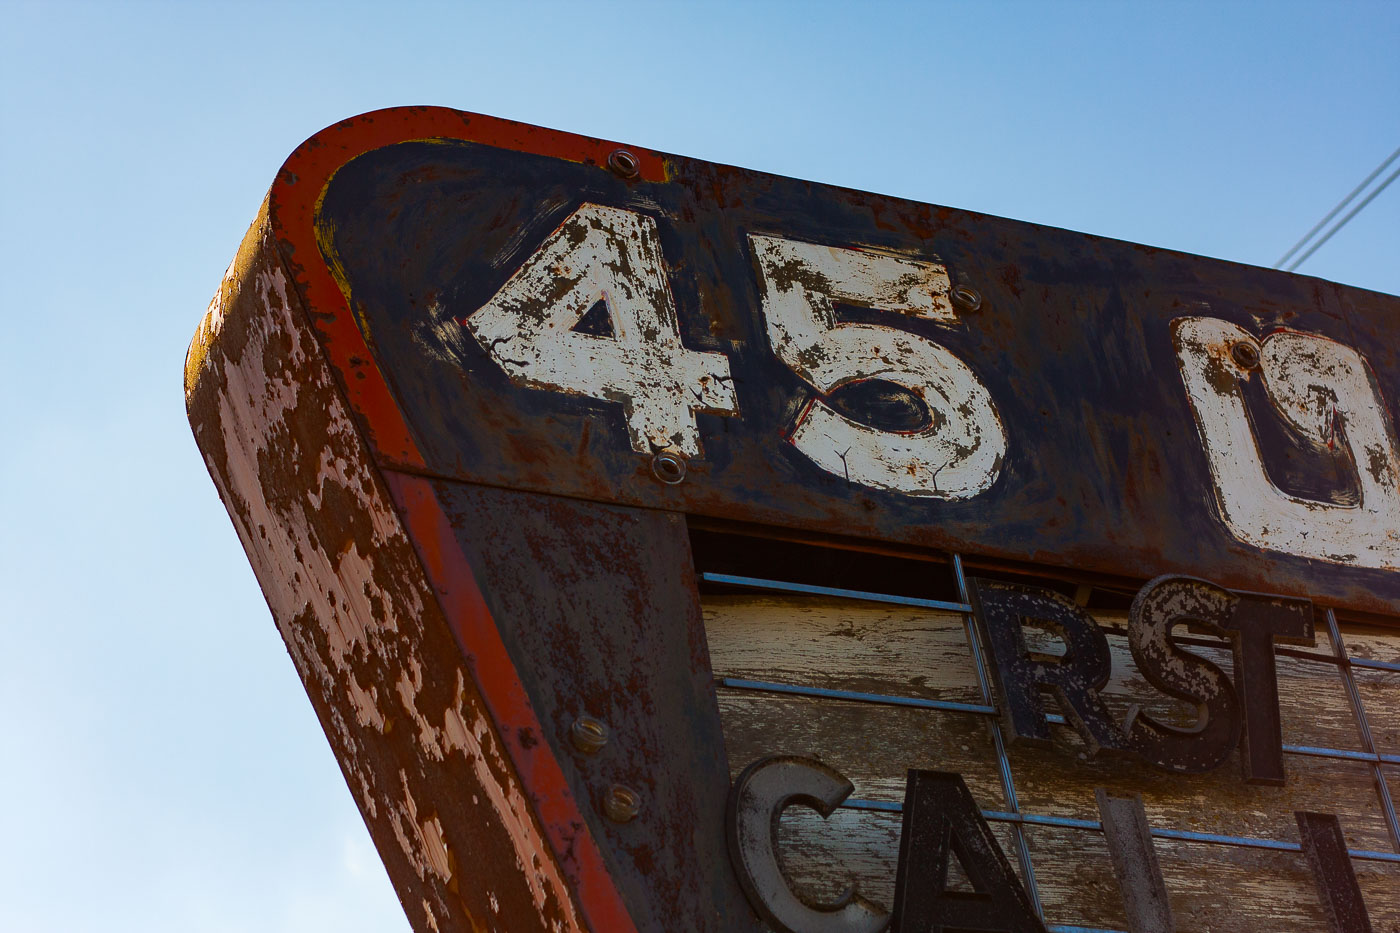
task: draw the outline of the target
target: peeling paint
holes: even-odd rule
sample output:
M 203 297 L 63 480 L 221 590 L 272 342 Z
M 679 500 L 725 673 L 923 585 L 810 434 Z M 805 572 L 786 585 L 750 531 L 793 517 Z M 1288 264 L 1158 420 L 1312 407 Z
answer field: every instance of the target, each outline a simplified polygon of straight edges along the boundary
M 823 469 L 852 483 L 919 496 L 946 499 L 967 499 L 990 489 L 999 474 L 1007 451 L 1007 435 L 987 388 L 971 369 L 946 348 L 919 335 L 884 326 L 837 322 L 834 302 L 873 307 L 952 324 L 957 319 L 948 298 L 949 280 L 944 267 L 857 249 L 830 247 L 754 234 L 749 238 L 762 274 L 763 312 L 773 352 L 807 383 L 825 395 L 843 387 L 870 380 L 890 381 L 915 393 L 933 413 L 931 423 L 911 432 L 884 431 L 852 419 L 818 397 L 801 411 L 789 432 L 789 442 Z
M 536 918 L 534 929 L 562 932 L 587 930 L 475 689 L 455 658 L 450 635 L 359 431 L 350 418 L 264 227 L 255 224 L 197 332 L 186 363 L 186 394 L 194 432 L 295 664 L 402 897 L 416 930 L 516 930 L 527 915 Z M 471 820 L 451 822 L 437 802 L 431 812 L 420 807 L 441 785 L 455 788 L 448 805 L 469 790 Z M 458 885 L 453 875 L 459 850 L 475 867 L 472 883 Z M 419 659 L 431 656 L 450 673 L 424 671 Z M 512 903 L 510 928 L 502 926 L 500 904 Z M 396 683 L 395 696 L 383 696 L 380 685 Z M 382 769 L 388 759 L 400 764 L 392 773 Z M 416 728 L 392 728 L 407 717 Z M 399 750 L 386 760 L 387 742 Z
M 1237 325 L 1216 318 L 1192 317 L 1173 321 L 1173 337 L 1184 383 L 1208 459 L 1220 516 L 1235 538 L 1254 546 L 1334 563 L 1390 570 L 1400 569 L 1400 459 L 1394 428 L 1368 364 L 1355 350 L 1322 336 L 1284 331 L 1259 340 Z M 1243 368 L 1231 353 L 1240 344 L 1253 349 L 1258 359 L 1258 373 L 1271 403 L 1297 433 L 1317 446 L 1345 443 L 1358 470 L 1361 497 L 1355 505 L 1305 499 L 1280 490 L 1269 477 L 1244 398 L 1243 383 L 1257 376 L 1255 370 Z
M 673 448 L 692 458 L 702 455 L 695 412 L 739 414 L 728 361 L 722 353 L 694 351 L 683 346 L 654 220 L 635 212 L 586 203 L 563 223 L 487 303 L 465 319 L 465 325 L 501 368 L 518 384 L 622 404 L 632 449 L 644 453 Z M 609 338 L 578 332 L 573 329 L 599 301 L 605 302 L 613 331 Z

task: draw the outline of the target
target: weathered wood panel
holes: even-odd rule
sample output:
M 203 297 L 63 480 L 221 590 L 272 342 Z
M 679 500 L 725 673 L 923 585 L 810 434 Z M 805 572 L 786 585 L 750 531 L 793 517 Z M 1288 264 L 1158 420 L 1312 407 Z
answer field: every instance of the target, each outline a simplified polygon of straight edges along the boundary
M 789 598 L 743 595 L 704 598 L 712 667 L 719 675 L 862 692 L 891 693 L 914 698 L 970 703 L 981 703 L 976 670 L 968 647 L 962 617 L 954 613 L 914 613 L 898 607 L 823 598 Z
M 1355 668 L 1353 674 L 1377 752 L 1400 756 L 1400 704 L 1395 701 L 1400 694 L 1400 672 L 1383 671 Z
M 191 345 L 186 366 L 186 400 L 194 433 L 288 649 L 415 931 L 584 931 L 587 927 L 474 680 L 464 667 L 445 619 L 379 473 L 326 365 L 263 211 L 250 229 Z
M 716 675 L 924 699 L 980 704 L 977 680 L 960 613 L 926 612 L 829 598 L 727 595 L 706 597 L 706 626 L 710 634 L 712 662 Z M 1361 751 L 1360 738 L 1339 671 L 1327 658 L 1330 647 L 1325 631 L 1318 631 L 1317 661 L 1281 656 L 1277 659 L 1284 743 Z M 1189 724 L 1195 711 L 1157 692 L 1139 673 L 1124 636 L 1114 632 L 1127 624 L 1123 614 L 1098 613 L 1095 617 L 1105 627 L 1113 658 L 1113 675 L 1103 692 L 1109 707 L 1122 718 L 1134 703 L 1166 721 Z M 1060 642 L 1053 635 L 1027 628 L 1027 643 L 1034 650 L 1054 655 L 1064 653 Z M 1227 648 L 1195 647 L 1191 648 L 1229 672 L 1232 664 Z
M 1300 852 L 1234 848 L 1158 838 L 1155 843 L 1179 931 L 1279 930 L 1328 932 L 1328 927 L 1306 861 Z M 1104 837 L 1096 832 L 1032 826 L 1027 832 L 1049 922 L 1124 929 L 1120 894 L 1114 880 Z M 1400 921 L 1400 864 L 1354 861 L 1354 865 L 1376 931 L 1392 931 Z
M 721 687 L 719 697 L 727 750 L 733 774 L 765 754 L 786 754 L 816 758 L 842 772 L 855 786 L 855 798 L 895 802 L 903 800 L 906 769 L 952 770 L 962 773 L 972 792 L 985 808 L 1004 807 L 992 741 L 986 725 L 979 717 L 928 710 L 874 707 L 853 702 L 730 691 Z
M 801 894 L 818 902 L 835 900 L 852 883 L 864 896 L 888 906 L 893 900 L 901 823 L 900 814 L 839 808 L 827 821 L 814 812 L 793 808 L 783 817 L 778 836 L 783 867 Z M 992 823 L 992 831 L 1005 852 L 1013 852 L 1012 831 L 1008 823 Z M 971 886 L 956 860 L 951 860 L 949 872 L 950 889 L 972 890 Z M 1016 859 L 1009 859 L 1024 883 Z
M 1284 744 L 1361 750 L 1360 738 L 1338 666 L 1330 660 L 1331 644 L 1324 627 L 1316 627 L 1317 646 L 1303 649 L 1317 659 L 1280 655 L 1276 658 Z M 1103 692 L 1108 707 L 1122 719 L 1133 704 L 1162 720 L 1185 726 L 1194 720 L 1194 709 L 1159 693 L 1141 674 L 1129 651 L 1126 635 L 1127 615 L 1120 613 L 1094 612 L 1095 621 L 1108 630 L 1107 639 L 1113 656 L 1111 677 Z M 1226 642 L 1217 647 L 1195 646 L 1189 648 L 1227 672 L 1232 671 L 1232 655 Z M 1028 627 L 1027 645 L 1050 654 L 1063 654 L 1058 638 Z
M 1071 750 L 1075 744 L 1066 730 L 1057 728 L 1057 747 L 1045 750 L 1013 745 L 1008 751 L 1022 808 L 1033 813 L 1081 819 L 1098 819 L 1093 790 L 1101 785 L 1116 793 L 1140 792 L 1149 818 L 1153 826 L 1293 842 L 1298 836 L 1292 813 L 1296 809 L 1338 813 L 1351 848 L 1387 850 L 1391 844 L 1374 789 L 1372 768 L 1364 763 L 1288 755 L 1284 759 L 1288 782 L 1282 788 L 1244 785 L 1236 754 L 1210 774 L 1185 776 L 1165 773 L 1131 759 L 1078 759 Z
M 1232 848 L 1159 838 L 1155 843 L 1180 933 L 1238 930 L 1329 932 L 1305 859 L 1300 852 Z M 827 821 L 813 813 L 795 808 L 782 821 L 779 837 L 784 867 L 800 893 L 817 901 L 835 899 L 852 883 L 867 897 L 884 905 L 892 902 L 900 828 L 899 814 L 840 809 Z M 1125 930 L 1127 921 L 1103 834 L 1094 831 L 1032 826 L 1025 829 L 1048 923 Z M 1400 924 L 1400 864 L 1355 861 L 1354 865 L 1375 930 L 1392 931 Z M 1013 852 L 1009 825 L 993 822 L 992 829 L 1006 852 Z
M 960 702 L 981 702 L 961 615 L 814 597 L 724 595 L 704 598 L 706 626 L 715 676 Z M 1393 851 L 1370 763 L 1286 753 L 1287 784 L 1281 788 L 1244 785 L 1237 753 L 1214 773 L 1191 776 L 1170 775 L 1124 755 L 1106 755 L 1090 760 L 1074 730 L 1055 724 L 1049 749 L 1011 743 L 1009 757 L 1020 806 L 1026 813 L 1098 821 L 1094 787 L 1141 794 L 1153 829 L 1186 830 L 1297 844 L 1296 809 L 1337 813 L 1352 849 Z M 990 716 L 720 688 L 720 706 L 733 770 L 766 753 L 803 754 L 823 760 L 851 778 L 857 799 L 900 801 L 908 767 L 960 771 L 984 811 L 1006 809 L 990 734 Z M 1302 853 L 1158 838 L 1157 845 L 1179 930 L 1328 930 L 1314 884 Z M 899 814 L 842 808 L 827 820 L 802 809 L 789 810 L 780 830 L 785 869 L 801 893 L 817 900 L 835 898 L 854 880 L 864 895 L 887 905 L 892 899 L 900 829 Z M 1025 832 L 1048 923 L 1125 930 L 1126 921 L 1103 834 L 1097 830 L 1027 825 Z M 1277 657 L 1284 743 L 1361 751 L 1361 736 L 1324 628 L 1309 658 Z M 1118 715 L 1135 702 L 1162 718 L 1190 722 L 1190 710 L 1157 694 L 1138 672 L 1121 633 L 1123 614 L 1095 613 L 1108 632 L 1114 667 L 1104 697 Z M 1376 930 L 1400 929 L 1400 864 L 1353 860 Z M 1400 718 L 1400 674 L 1358 670 L 1357 677 L 1378 743 L 1394 741 Z M 1344 639 L 1384 658 L 1400 645 L 1400 635 L 1347 627 Z M 1055 636 L 1029 630 L 1033 650 L 1062 654 Z M 1229 671 L 1232 657 L 1223 646 L 1192 648 Z M 1016 863 L 1009 824 L 992 823 L 1009 858 Z M 1387 769 L 1393 795 L 1400 799 L 1399 766 Z
M 1343 639 L 1350 657 L 1392 663 L 1400 663 L 1400 639 L 1395 630 L 1357 623 L 1354 624 L 1343 620 L 1342 625 Z

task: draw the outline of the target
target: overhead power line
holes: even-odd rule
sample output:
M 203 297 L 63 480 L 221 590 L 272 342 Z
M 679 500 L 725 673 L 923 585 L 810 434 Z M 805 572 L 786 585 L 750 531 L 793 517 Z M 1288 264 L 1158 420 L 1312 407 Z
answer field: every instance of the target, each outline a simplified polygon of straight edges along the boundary
M 1280 268 L 1308 244 L 1315 236 L 1359 195 L 1387 168 L 1400 157 L 1400 147 L 1389 156 L 1274 264 L 1272 268 Z M 1314 242 L 1286 268 L 1288 272 L 1296 269 L 1354 217 L 1400 175 L 1398 167 L 1350 211 Z

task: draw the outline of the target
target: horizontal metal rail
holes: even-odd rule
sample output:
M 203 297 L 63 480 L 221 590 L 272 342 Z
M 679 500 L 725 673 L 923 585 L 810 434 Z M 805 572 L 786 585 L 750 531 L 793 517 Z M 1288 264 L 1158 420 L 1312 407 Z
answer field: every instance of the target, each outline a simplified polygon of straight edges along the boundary
M 1283 744 L 1282 748 L 1284 752 L 1298 755 L 1336 759 L 1362 761 L 1370 763 L 1395 764 L 1400 764 L 1400 754 L 1375 753 L 1363 751 L 1352 751 L 1325 747 L 1303 746 Z
M 881 603 L 966 613 L 971 611 L 970 604 L 854 590 L 736 575 L 705 572 L 698 575 L 701 580 L 712 583 L 782 592 L 829 596 Z M 1346 664 L 1356 667 L 1389 672 L 1400 672 L 1400 663 L 1360 658 L 1344 658 L 1276 645 L 1275 654 L 1299 660 L 1331 665 Z M 1230 650 L 1230 642 L 1218 639 L 1174 635 L 1173 641 L 1182 645 Z M 1100 627 L 1107 633 L 1123 636 L 1128 635 L 1126 627 L 1114 624 L 1105 624 Z
M 773 591 L 825 596 L 961 613 L 983 702 L 979 704 L 728 677 L 720 677 L 716 683 L 729 689 L 979 715 L 998 717 L 971 621 L 971 608 L 958 554 L 951 557 L 963 602 L 935 600 L 718 573 L 700 573 L 703 582 Z M 1350 859 L 1400 864 L 1400 836 L 1381 765 L 1400 765 L 1400 755 L 1378 753 L 1370 736 L 1359 694 L 1350 673 L 1353 668 L 1400 673 L 1400 663 L 1350 657 L 1343 645 L 1334 614 L 1329 609 L 1326 616 L 1333 652 L 1328 654 L 1281 646 L 1274 648 L 1277 656 L 1333 666 L 1344 679 L 1366 750 L 1347 750 L 1319 746 L 1283 745 L 1283 751 L 1292 755 L 1367 763 L 1373 768 L 1396 853 L 1348 848 Z M 1026 813 L 1019 809 L 1010 772 L 1010 765 L 995 720 L 992 732 L 1010 811 L 982 810 L 986 820 L 1010 825 L 1028 891 L 1038 915 L 1045 917 L 1022 827 L 1039 826 L 1103 833 L 1100 821 Z M 1288 841 L 1164 828 L 1150 828 L 1151 837 L 1199 844 L 1302 853 L 1302 844 Z M 901 814 L 901 803 L 854 798 L 842 803 L 844 809 Z M 1047 924 L 1048 933 L 1124 933 L 1113 929 L 1063 924 Z M 1183 636 L 1174 639 L 1182 645 L 1230 650 L 1228 640 Z M 1107 633 L 1127 637 L 1127 628 L 1116 623 L 1101 626 Z M 1046 713 L 1048 722 L 1065 725 L 1063 715 Z
M 1346 661 L 1350 666 L 1392 672 L 1400 672 L 1400 662 L 1390 662 L 1359 658 L 1347 658 Z
M 845 590 L 839 587 L 821 587 L 811 583 L 792 583 L 786 580 L 767 580 L 762 577 L 745 577 L 730 573 L 701 573 L 699 578 L 707 583 L 718 583 L 733 587 L 749 587 L 758 590 L 772 590 L 778 593 L 800 593 L 808 595 L 827 595 L 868 602 L 885 602 L 924 609 L 945 609 L 949 612 L 972 612 L 972 607 L 964 602 L 952 602 L 884 593 L 873 593 L 867 590 Z M 1301 661 L 1314 661 L 1318 664 L 1349 664 L 1353 667 L 1363 667 L 1373 671 L 1393 671 L 1400 675 L 1400 661 L 1378 661 L 1363 657 L 1339 657 L 1279 645 L 1274 649 L 1274 653 Z M 1229 642 L 1223 639 L 1182 635 L 1172 637 L 1173 642 L 1190 646 L 1229 650 Z M 1099 625 L 1110 635 L 1128 636 L 1127 626 L 1115 625 Z
M 705 572 L 699 575 L 701 580 L 712 583 L 777 591 L 848 598 L 857 600 L 955 612 L 971 612 L 971 606 L 963 603 L 877 593 L 750 577 Z
M 717 684 L 732 689 L 868 703 L 882 705 L 919 708 L 986 715 L 997 715 L 997 709 L 986 705 L 842 690 L 729 677 L 717 678 Z M 1281 747 L 1285 753 L 1301 756 L 1384 764 L 1400 765 L 1400 755 L 1323 747 L 1285 744 Z M 1067 720 L 1060 714 L 1046 713 L 1046 720 L 1052 724 L 1065 725 Z
M 1209 844 L 1292 852 L 1302 852 L 1300 843 L 1223 834 L 1208 833 L 1153 827 L 1150 831 L 1154 838 Z M 990 822 L 996 822 L 1102 832 L 1102 825 L 1099 821 L 1025 813 L 1016 814 L 1003 811 L 983 810 L 981 815 Z M 844 809 L 902 814 L 902 803 L 852 798 L 839 805 Z M 1348 849 L 1349 857 L 1359 860 L 1400 863 L 1400 853 L 1371 850 Z
M 972 607 L 964 602 L 952 602 L 861 590 L 845 590 L 839 587 L 821 587 L 811 583 L 792 583 L 786 580 L 767 580 L 762 577 L 745 577 L 730 573 L 701 573 L 699 578 L 707 583 L 718 583 L 733 587 L 749 587 L 758 590 L 772 590 L 778 593 L 800 593 L 808 595 L 825 595 L 869 602 L 884 602 L 891 605 L 905 605 L 922 609 L 944 609 L 949 612 L 972 612 Z M 1280 645 L 1274 648 L 1274 653 L 1301 661 L 1314 661 L 1318 664 L 1349 664 L 1353 667 L 1363 667 L 1369 670 L 1400 672 L 1400 661 L 1378 661 L 1363 657 L 1339 657 Z M 1190 646 L 1229 650 L 1229 644 L 1226 640 L 1184 635 L 1172 637 L 1173 642 Z M 1110 635 L 1128 636 L 1127 626 L 1115 625 L 1099 625 Z
M 996 709 L 985 705 L 868 693 L 727 677 L 722 677 L 717 680 L 718 685 L 733 689 L 869 703 L 884 705 L 969 713 L 985 715 L 996 715 Z

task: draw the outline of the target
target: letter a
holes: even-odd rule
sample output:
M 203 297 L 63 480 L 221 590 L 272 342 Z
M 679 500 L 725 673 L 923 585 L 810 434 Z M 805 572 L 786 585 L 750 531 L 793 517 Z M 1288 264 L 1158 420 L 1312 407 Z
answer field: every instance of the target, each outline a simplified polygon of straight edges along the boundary
M 959 773 L 909 770 L 896 883 L 894 921 L 890 933 L 948 933 L 968 931 L 983 933 L 1046 933 L 1046 929 Z M 956 855 L 975 891 L 949 891 L 947 885 L 950 854 Z

